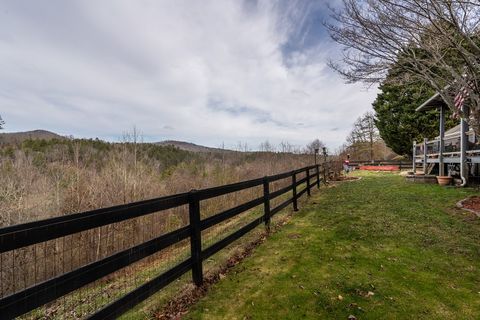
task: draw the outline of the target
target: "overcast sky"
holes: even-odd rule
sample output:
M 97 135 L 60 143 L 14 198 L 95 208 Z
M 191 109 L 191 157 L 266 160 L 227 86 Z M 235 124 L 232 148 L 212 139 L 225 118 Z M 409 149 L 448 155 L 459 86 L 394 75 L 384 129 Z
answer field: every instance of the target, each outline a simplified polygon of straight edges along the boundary
M 45 129 L 62 134 L 118 141 L 124 132 L 135 126 L 142 132 L 145 141 L 183 140 L 214 147 L 222 145 L 233 148 L 240 140 L 254 150 L 263 141 L 268 140 L 275 144 L 285 140 L 297 145 L 304 145 L 315 138 L 321 139 L 332 149 L 342 144 L 355 119 L 370 108 L 376 94 L 376 89 L 365 90 L 361 85 L 348 85 L 326 65 L 328 58 L 339 56 L 339 49 L 329 38 L 321 23 L 328 18 L 327 1 L 262 1 L 220 0 L 216 1 L 106 0 L 54 0 L 42 1 L 20 0 L 1 0 L 0 8 L 0 114 L 6 122 L 5 132 Z

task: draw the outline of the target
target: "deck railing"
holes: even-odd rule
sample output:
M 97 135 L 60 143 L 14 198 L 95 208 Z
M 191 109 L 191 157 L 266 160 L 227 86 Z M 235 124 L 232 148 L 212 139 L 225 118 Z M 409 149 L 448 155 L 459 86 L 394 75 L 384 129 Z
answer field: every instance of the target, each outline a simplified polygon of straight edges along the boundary
M 444 143 L 443 154 L 447 156 L 453 154 L 460 153 L 461 149 L 461 141 L 459 131 L 451 134 L 445 135 L 444 139 Z M 437 156 L 440 152 L 440 139 L 436 138 L 438 139 L 426 140 L 426 146 L 427 156 Z M 476 143 L 475 135 L 473 131 L 469 131 L 467 134 L 467 153 L 478 152 L 480 149 L 480 144 Z M 425 147 L 423 142 L 418 142 L 415 146 L 415 156 L 418 158 L 423 158 L 424 152 Z
M 403 160 L 385 160 L 380 159 L 376 160 L 350 160 L 349 165 L 351 167 L 355 169 L 358 169 L 359 167 L 364 165 L 369 166 L 399 166 L 397 167 L 401 170 L 406 169 L 411 169 L 412 167 L 412 163 L 411 161 Z

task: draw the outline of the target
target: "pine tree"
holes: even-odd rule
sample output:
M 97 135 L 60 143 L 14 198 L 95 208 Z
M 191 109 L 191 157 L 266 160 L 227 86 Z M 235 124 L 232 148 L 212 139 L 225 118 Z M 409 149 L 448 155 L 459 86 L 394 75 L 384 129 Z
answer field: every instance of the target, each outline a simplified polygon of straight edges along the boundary
M 375 122 L 381 137 L 390 148 L 397 154 L 402 155 L 411 156 L 413 140 L 423 141 L 423 138 L 433 138 L 439 134 L 439 112 L 434 110 L 423 112 L 416 112 L 415 109 L 434 94 L 433 90 L 422 84 L 418 83 L 407 85 L 402 85 L 396 84 L 387 77 L 387 81 L 380 86 L 381 93 L 378 94 L 376 99 L 373 104 L 376 120 Z M 454 121 L 450 119 L 447 112 L 446 129 L 450 128 L 455 125 Z M 389 77 L 395 76 L 390 73 Z

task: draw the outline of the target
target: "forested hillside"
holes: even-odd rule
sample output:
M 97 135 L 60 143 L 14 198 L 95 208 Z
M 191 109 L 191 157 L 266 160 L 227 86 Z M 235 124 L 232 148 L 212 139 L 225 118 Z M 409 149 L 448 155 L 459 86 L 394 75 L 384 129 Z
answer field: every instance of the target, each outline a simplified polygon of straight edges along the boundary
M 174 146 L 138 143 L 139 139 L 128 136 L 123 143 L 110 143 L 99 140 L 70 139 L 33 140 L 28 138 L 22 142 L 3 143 L 0 147 L 0 226 L 15 224 L 53 216 L 82 211 L 187 191 L 193 188 L 201 188 L 229 183 L 289 170 L 314 162 L 311 155 L 301 155 L 289 153 L 259 152 L 205 152 L 197 153 L 181 150 Z

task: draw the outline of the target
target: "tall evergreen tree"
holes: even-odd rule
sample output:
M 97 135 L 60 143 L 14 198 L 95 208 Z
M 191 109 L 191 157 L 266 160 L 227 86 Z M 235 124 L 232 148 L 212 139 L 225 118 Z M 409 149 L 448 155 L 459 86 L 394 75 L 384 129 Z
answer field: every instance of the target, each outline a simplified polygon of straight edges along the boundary
M 412 151 L 412 140 L 423 141 L 423 138 L 433 138 L 439 134 L 439 112 L 435 110 L 424 112 L 416 112 L 415 109 L 434 94 L 434 90 L 430 89 L 425 85 L 417 82 L 409 85 L 402 85 L 389 81 L 388 77 L 396 76 L 391 73 L 380 87 L 381 93 L 378 94 L 376 99 L 373 104 L 376 120 L 376 125 L 382 138 L 389 147 L 397 154 L 410 156 Z M 449 111 L 447 112 L 446 123 L 446 128 L 448 129 L 454 126 L 455 122 L 451 119 Z
M 366 1 L 350 0 L 342 0 L 339 9 L 332 9 L 333 22 L 326 24 L 332 38 L 344 48 L 343 56 L 330 62 L 331 66 L 350 82 L 380 83 L 384 81 L 392 67 L 402 69 L 404 77 L 394 78 L 404 84 L 419 81 L 428 85 L 438 92 L 449 108 L 453 111 L 459 111 L 454 97 L 461 92 L 465 95 L 465 104 L 470 108 L 470 116 L 465 119 L 480 137 L 480 36 L 479 28 L 480 6 L 479 0 L 371 0 Z

